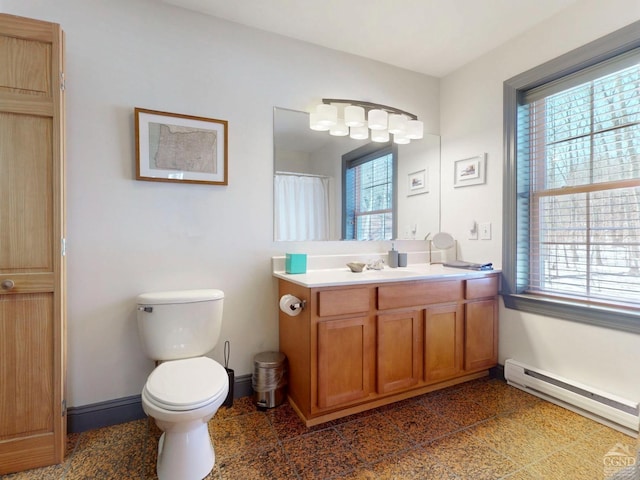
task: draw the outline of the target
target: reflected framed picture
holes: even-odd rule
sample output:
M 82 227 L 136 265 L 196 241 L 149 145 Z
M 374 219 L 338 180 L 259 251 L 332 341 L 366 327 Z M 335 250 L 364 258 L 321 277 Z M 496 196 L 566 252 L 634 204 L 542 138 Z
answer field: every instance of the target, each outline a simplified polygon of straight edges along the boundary
M 454 164 L 454 188 L 481 184 L 485 184 L 486 168 L 486 153 L 481 154 L 476 156 L 455 161 Z
M 418 171 L 408 174 L 408 191 L 407 196 L 419 195 L 428 192 L 428 184 L 427 173 L 426 168 Z
M 136 180 L 221 185 L 228 185 L 228 162 L 227 121 L 215 119 L 135 108 Z

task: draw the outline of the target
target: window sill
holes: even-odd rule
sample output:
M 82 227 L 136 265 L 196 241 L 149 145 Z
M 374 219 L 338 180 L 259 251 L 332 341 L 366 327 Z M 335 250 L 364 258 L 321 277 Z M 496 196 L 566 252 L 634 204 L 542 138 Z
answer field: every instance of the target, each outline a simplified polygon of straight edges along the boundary
M 640 334 L 640 311 L 610 308 L 596 305 L 588 305 L 577 302 L 565 301 L 524 294 L 513 294 L 501 293 L 506 308 L 552 317 L 559 318 L 602 327 Z

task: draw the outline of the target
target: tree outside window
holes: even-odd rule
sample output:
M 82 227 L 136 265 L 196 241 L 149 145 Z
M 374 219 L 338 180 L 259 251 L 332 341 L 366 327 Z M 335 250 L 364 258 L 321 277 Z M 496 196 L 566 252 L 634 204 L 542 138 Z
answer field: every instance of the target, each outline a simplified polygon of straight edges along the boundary
M 505 144 L 503 270 L 502 293 L 506 307 L 524 311 L 640 333 L 640 42 L 636 23 L 506 81 L 504 85 Z

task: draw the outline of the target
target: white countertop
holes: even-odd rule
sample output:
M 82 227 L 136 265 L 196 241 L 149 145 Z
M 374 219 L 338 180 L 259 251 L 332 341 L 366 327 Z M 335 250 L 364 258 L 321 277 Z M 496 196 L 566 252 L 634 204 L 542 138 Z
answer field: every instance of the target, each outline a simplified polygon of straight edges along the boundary
M 499 273 L 499 270 L 488 270 L 480 271 L 446 267 L 440 264 L 411 264 L 407 267 L 390 268 L 386 266 L 381 270 L 365 270 L 359 273 L 351 272 L 348 267 L 310 270 L 303 274 L 288 274 L 283 271 L 273 271 L 274 276 L 308 288 L 344 285 L 349 285 L 419 280 L 426 280 L 452 278 L 467 278 L 480 277 L 490 273 Z

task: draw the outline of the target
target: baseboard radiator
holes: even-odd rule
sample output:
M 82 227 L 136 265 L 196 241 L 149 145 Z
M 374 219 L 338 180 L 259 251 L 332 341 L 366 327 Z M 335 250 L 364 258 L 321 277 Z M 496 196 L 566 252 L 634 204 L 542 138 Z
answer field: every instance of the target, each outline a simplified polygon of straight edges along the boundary
M 508 384 L 609 426 L 630 435 L 637 437 L 640 429 L 640 411 L 638 402 L 634 402 L 555 375 L 551 373 L 528 366 L 508 358 L 505 362 L 505 378 Z

